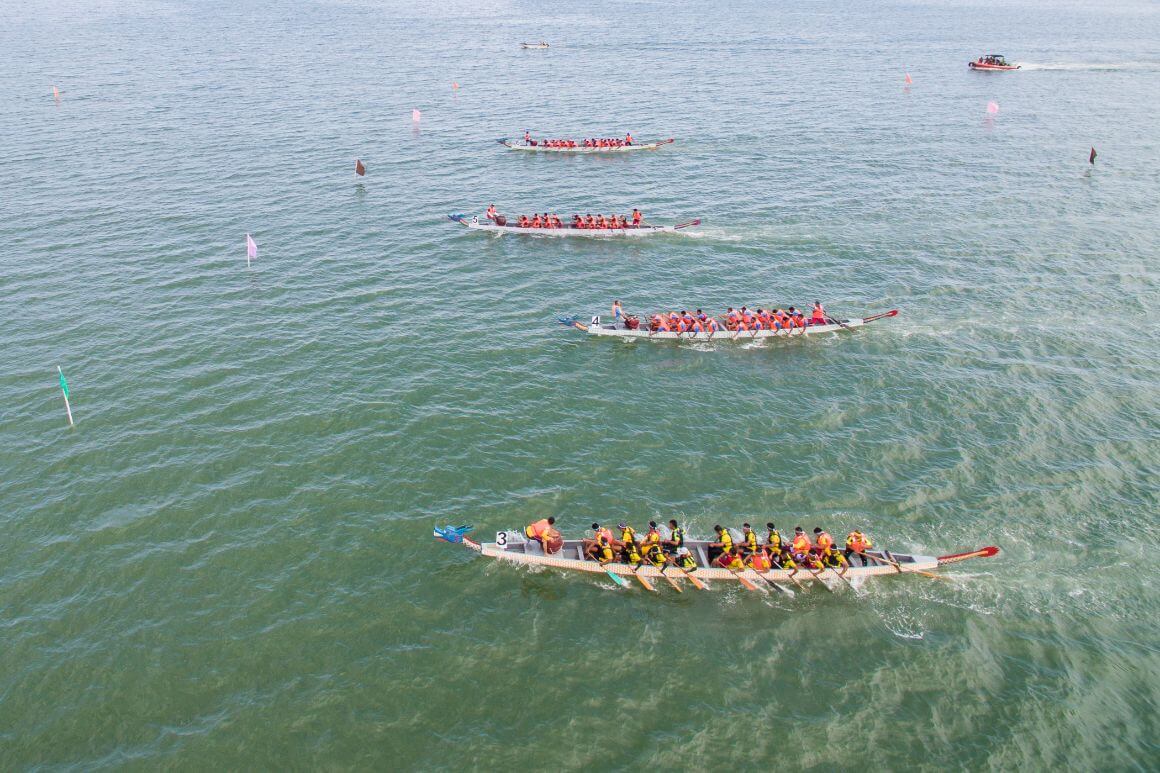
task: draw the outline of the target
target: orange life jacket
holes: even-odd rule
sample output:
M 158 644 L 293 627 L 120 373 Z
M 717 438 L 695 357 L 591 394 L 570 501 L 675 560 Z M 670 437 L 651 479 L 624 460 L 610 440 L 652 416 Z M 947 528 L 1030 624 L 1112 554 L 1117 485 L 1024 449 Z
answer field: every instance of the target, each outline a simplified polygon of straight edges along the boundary
M 792 548 L 795 553 L 807 553 L 810 549 L 811 546 L 809 538 L 804 534 L 796 534 L 792 542 Z
M 817 537 L 816 543 L 819 548 L 824 551 L 827 550 L 833 546 L 834 542 L 833 538 L 826 531 L 822 531 Z
M 530 524 L 525 531 L 528 537 L 535 539 L 542 539 L 548 534 L 551 529 L 551 525 L 546 518 Z

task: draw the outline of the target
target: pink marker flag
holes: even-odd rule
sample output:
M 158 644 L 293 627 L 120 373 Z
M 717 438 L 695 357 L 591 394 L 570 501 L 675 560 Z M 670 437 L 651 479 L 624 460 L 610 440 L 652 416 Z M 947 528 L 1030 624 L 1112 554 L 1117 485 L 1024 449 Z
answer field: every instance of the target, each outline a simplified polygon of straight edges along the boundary
M 912 83 L 912 79 L 908 72 L 905 75 L 905 84 L 907 85 L 911 85 Z
M 55 100 L 59 101 L 60 97 L 59 96 L 59 92 L 58 88 L 54 85 L 52 88 L 53 92 L 53 96 Z
M 999 114 L 999 106 L 997 102 L 993 101 L 989 101 L 987 105 L 987 114 L 993 116 Z
M 459 89 L 459 85 L 457 82 L 453 82 L 452 85 L 453 90 L 457 90 Z
M 421 112 L 417 109 L 412 109 L 412 118 L 413 122 L 419 122 L 421 119 Z
M 257 246 L 255 242 L 248 232 L 246 238 L 247 265 L 249 268 L 251 260 L 257 258 Z

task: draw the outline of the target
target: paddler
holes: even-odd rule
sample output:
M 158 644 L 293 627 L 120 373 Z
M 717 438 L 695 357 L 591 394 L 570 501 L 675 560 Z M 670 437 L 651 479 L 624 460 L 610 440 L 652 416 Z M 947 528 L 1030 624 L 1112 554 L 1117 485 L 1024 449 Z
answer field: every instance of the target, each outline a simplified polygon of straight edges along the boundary
M 667 565 L 668 561 L 659 542 L 646 545 L 644 549 L 644 559 L 653 565 L 658 568 L 662 568 Z
M 555 521 L 555 517 L 549 517 L 532 523 L 525 527 L 525 534 L 527 538 L 540 544 L 545 554 L 549 552 L 548 547 L 548 543 L 552 536 L 556 533 L 553 527 Z
M 583 540 L 584 553 L 588 557 L 603 563 L 611 562 L 614 558 L 612 546 L 612 534 L 610 530 L 602 527 L 597 523 L 593 523 L 592 528 L 594 532 L 595 538 L 591 540 Z
M 634 567 L 639 565 L 642 561 L 642 556 L 636 543 L 632 541 L 627 541 L 622 548 L 622 554 L 626 563 Z
M 641 541 L 641 547 L 646 553 L 651 546 L 655 545 L 659 546 L 661 541 L 661 537 L 655 521 L 649 521 L 649 527 L 644 537 Z
M 792 550 L 794 554 L 803 553 L 809 553 L 812 546 L 808 537 L 801 526 L 796 526 L 794 536 L 792 542 Z
M 770 559 L 764 549 L 760 549 L 749 555 L 745 560 L 745 565 L 750 568 L 760 573 L 770 570 L 772 567 Z
M 816 300 L 813 307 L 810 322 L 811 325 L 823 325 L 827 323 L 825 310 L 820 301 Z
M 584 228 L 583 220 L 578 214 L 574 214 L 572 222 L 572 227 L 575 228 L 580 229 Z
M 729 551 L 721 554 L 714 563 L 719 567 L 735 572 L 741 571 L 745 568 L 745 564 L 741 554 L 740 548 L 734 548 Z
M 821 554 L 834 547 L 834 541 L 830 534 L 819 527 L 815 527 L 813 531 L 815 544 L 814 552 Z
M 773 522 L 767 523 L 767 537 L 766 544 L 770 551 L 776 556 L 781 552 L 782 546 L 782 540 L 780 535 Z
M 709 560 L 713 561 L 717 556 L 730 553 L 733 549 L 733 540 L 731 535 L 728 530 L 720 525 L 715 525 L 714 529 L 718 537 L 718 541 L 709 543 L 708 547 L 709 555 Z
M 496 218 L 497 213 L 494 204 L 490 204 L 486 211 L 486 219 L 494 221 Z
M 636 537 L 635 530 L 625 522 L 620 522 L 618 525 L 621 535 L 620 539 L 613 541 L 614 547 L 622 551 L 627 555 L 627 550 L 629 546 L 636 550 Z
M 704 326 L 708 333 L 713 334 L 719 331 L 720 326 L 715 318 L 710 317 L 705 320 Z
M 829 568 L 837 570 L 845 567 L 849 567 L 848 561 L 843 556 L 833 545 L 822 553 L 821 558 L 823 565 Z M 839 572 L 841 575 L 845 572 Z
M 678 566 L 687 573 L 692 573 L 698 568 L 696 560 L 687 547 L 679 547 L 675 555 L 670 559 L 671 563 Z
M 526 130 L 524 135 L 524 139 L 525 145 L 530 145 L 531 143 L 531 139 L 530 132 Z
M 849 562 L 851 554 L 859 555 L 862 566 L 866 566 L 868 562 L 868 558 L 865 552 L 873 547 L 872 541 L 859 530 L 854 530 L 848 535 L 843 553 L 844 558 Z
M 752 555 L 758 552 L 758 540 L 757 535 L 753 532 L 750 523 L 743 523 L 742 532 L 742 546 L 746 555 Z
M 675 519 L 671 519 L 668 523 L 670 534 L 670 539 L 662 541 L 662 547 L 669 553 L 679 553 L 684 546 L 684 530 L 680 527 Z
M 739 323 L 739 317 L 732 307 L 728 307 L 725 317 L 727 330 L 731 332 L 736 331 Z
M 638 209 L 634 208 L 632 211 L 632 227 L 640 227 L 643 217 L 642 212 Z
M 589 213 L 586 217 L 586 226 L 588 229 L 592 229 L 596 228 L 596 222 L 593 216 Z
M 625 145 L 630 146 L 632 145 L 633 141 L 632 137 L 630 132 L 626 134 L 624 142 Z

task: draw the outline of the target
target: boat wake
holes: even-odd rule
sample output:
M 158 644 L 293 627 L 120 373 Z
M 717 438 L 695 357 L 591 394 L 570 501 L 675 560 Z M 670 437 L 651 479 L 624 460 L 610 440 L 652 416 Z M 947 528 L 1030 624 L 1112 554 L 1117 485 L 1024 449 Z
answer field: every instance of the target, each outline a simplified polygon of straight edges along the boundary
M 1097 63 L 1090 63 L 1076 62 L 1074 63 L 1020 63 L 1023 71 L 1112 71 L 1135 70 L 1160 70 L 1160 62 Z

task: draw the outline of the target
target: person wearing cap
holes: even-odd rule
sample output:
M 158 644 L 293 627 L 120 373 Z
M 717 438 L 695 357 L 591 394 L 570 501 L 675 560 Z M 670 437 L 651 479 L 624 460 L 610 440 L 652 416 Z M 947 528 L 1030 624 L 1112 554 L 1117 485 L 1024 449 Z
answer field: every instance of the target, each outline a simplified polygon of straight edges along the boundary
M 801 526 L 796 526 L 794 536 L 792 542 L 792 550 L 794 554 L 803 553 L 808 553 L 812 546 L 808 537 Z
M 613 544 L 614 548 L 621 552 L 627 559 L 628 553 L 627 549 L 630 545 L 635 549 L 637 545 L 635 530 L 622 521 L 617 525 L 621 533 L 620 539 L 614 539 Z
M 773 522 L 767 522 L 767 539 L 766 544 L 774 556 L 780 553 L 782 545 L 782 540 L 780 535 Z
M 718 556 L 732 552 L 734 546 L 732 537 L 728 530 L 720 525 L 715 525 L 714 529 L 718 537 L 718 541 L 708 543 L 709 561 L 713 562 Z
M 743 523 L 743 541 L 742 546 L 744 554 L 748 556 L 758 552 L 758 540 L 749 523 Z
M 554 536 L 558 536 L 558 532 L 553 527 L 555 521 L 555 517 L 549 517 L 535 522 L 525 527 L 525 534 L 528 539 L 540 543 L 543 549 L 545 554 L 549 553 L 549 542 Z
M 671 519 L 668 523 L 670 531 L 670 539 L 662 541 L 662 545 L 667 553 L 679 552 L 684 546 L 684 532 L 675 519 Z
M 698 567 L 696 560 L 687 547 L 679 547 L 675 553 L 667 556 L 668 563 L 678 567 L 688 573 L 695 571 Z

